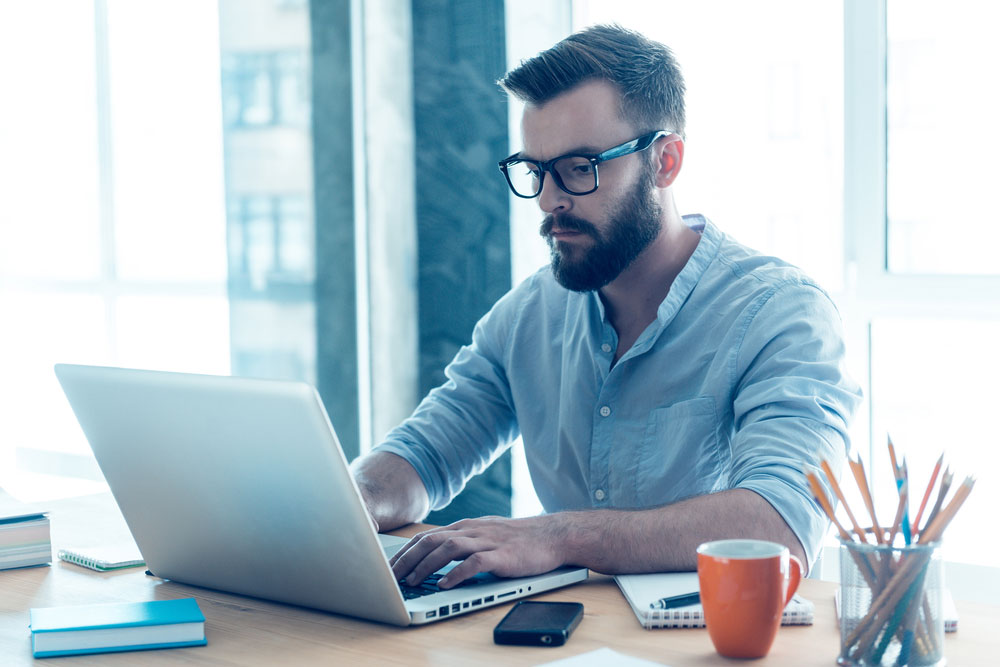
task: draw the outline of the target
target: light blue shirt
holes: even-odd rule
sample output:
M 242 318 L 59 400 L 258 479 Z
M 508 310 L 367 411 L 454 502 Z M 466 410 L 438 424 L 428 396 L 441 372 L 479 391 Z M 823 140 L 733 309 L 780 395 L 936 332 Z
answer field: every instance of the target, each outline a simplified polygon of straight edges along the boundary
M 533 484 L 545 511 L 593 508 L 649 508 L 731 488 L 750 489 L 765 498 L 795 531 L 812 563 L 829 522 L 813 497 L 803 473 L 825 459 L 839 471 L 848 452 L 848 426 L 861 397 L 859 386 L 846 375 L 840 317 L 829 296 L 793 266 L 740 245 L 701 216 L 685 216 L 686 223 L 703 233 L 698 245 L 658 309 L 657 317 L 614 366 L 617 338 L 596 292 L 576 293 L 559 286 L 547 266 L 505 295 L 476 325 L 471 344 L 462 348 L 445 371 L 448 381 L 428 394 L 409 419 L 392 431 L 377 449 L 397 454 L 411 463 L 425 483 L 433 509 L 442 508 L 520 434 Z

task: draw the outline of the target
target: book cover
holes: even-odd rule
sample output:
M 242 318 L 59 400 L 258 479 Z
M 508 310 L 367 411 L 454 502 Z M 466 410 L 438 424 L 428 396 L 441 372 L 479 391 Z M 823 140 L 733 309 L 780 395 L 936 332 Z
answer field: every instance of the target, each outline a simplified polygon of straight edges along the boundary
M 194 598 L 130 603 L 120 603 L 41 608 L 31 608 L 30 613 L 30 625 L 34 658 L 41 657 L 205 645 L 204 617 Z
M 0 569 L 7 569 L 43 565 L 51 562 L 51 549 L 49 520 L 46 513 L 12 514 L 0 516 Z
M 626 575 L 617 575 L 615 579 L 642 626 L 648 629 L 659 628 L 699 628 L 705 626 L 703 611 L 700 603 L 667 609 L 657 609 L 654 604 L 662 598 L 698 592 L 699 588 L 697 572 L 681 572 L 679 573 L 665 573 Z M 812 625 L 814 616 L 814 604 L 796 593 L 783 611 L 782 625 Z

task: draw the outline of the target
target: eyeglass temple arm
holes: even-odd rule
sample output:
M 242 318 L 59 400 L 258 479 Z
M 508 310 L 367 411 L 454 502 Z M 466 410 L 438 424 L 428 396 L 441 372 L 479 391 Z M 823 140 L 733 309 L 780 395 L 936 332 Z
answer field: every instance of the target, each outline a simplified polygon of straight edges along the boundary
M 595 156 L 601 162 L 606 161 L 645 149 L 659 138 L 669 135 L 672 132 L 665 130 L 661 130 L 643 136 Z

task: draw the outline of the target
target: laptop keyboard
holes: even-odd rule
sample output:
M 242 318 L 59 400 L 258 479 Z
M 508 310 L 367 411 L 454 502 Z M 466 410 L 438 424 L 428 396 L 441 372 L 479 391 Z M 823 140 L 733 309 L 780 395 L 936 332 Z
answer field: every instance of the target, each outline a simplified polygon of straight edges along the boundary
M 405 601 L 444 591 L 436 583 L 443 577 L 445 573 L 433 573 L 417 586 L 410 586 L 404 583 L 404 580 L 399 580 L 398 584 Z M 490 582 L 497 580 L 497 577 L 489 573 L 479 573 L 464 581 L 453 588 L 459 588 L 471 585 Z

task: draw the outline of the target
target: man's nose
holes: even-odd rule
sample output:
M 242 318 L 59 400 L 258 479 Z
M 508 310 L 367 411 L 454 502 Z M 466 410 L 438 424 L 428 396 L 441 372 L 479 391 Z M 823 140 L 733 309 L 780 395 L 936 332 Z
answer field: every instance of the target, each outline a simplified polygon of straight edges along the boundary
M 558 186 L 551 174 L 546 174 L 546 178 L 543 179 L 541 192 L 538 197 L 538 205 L 543 212 L 550 214 L 556 212 L 567 212 L 571 207 L 571 197 Z

